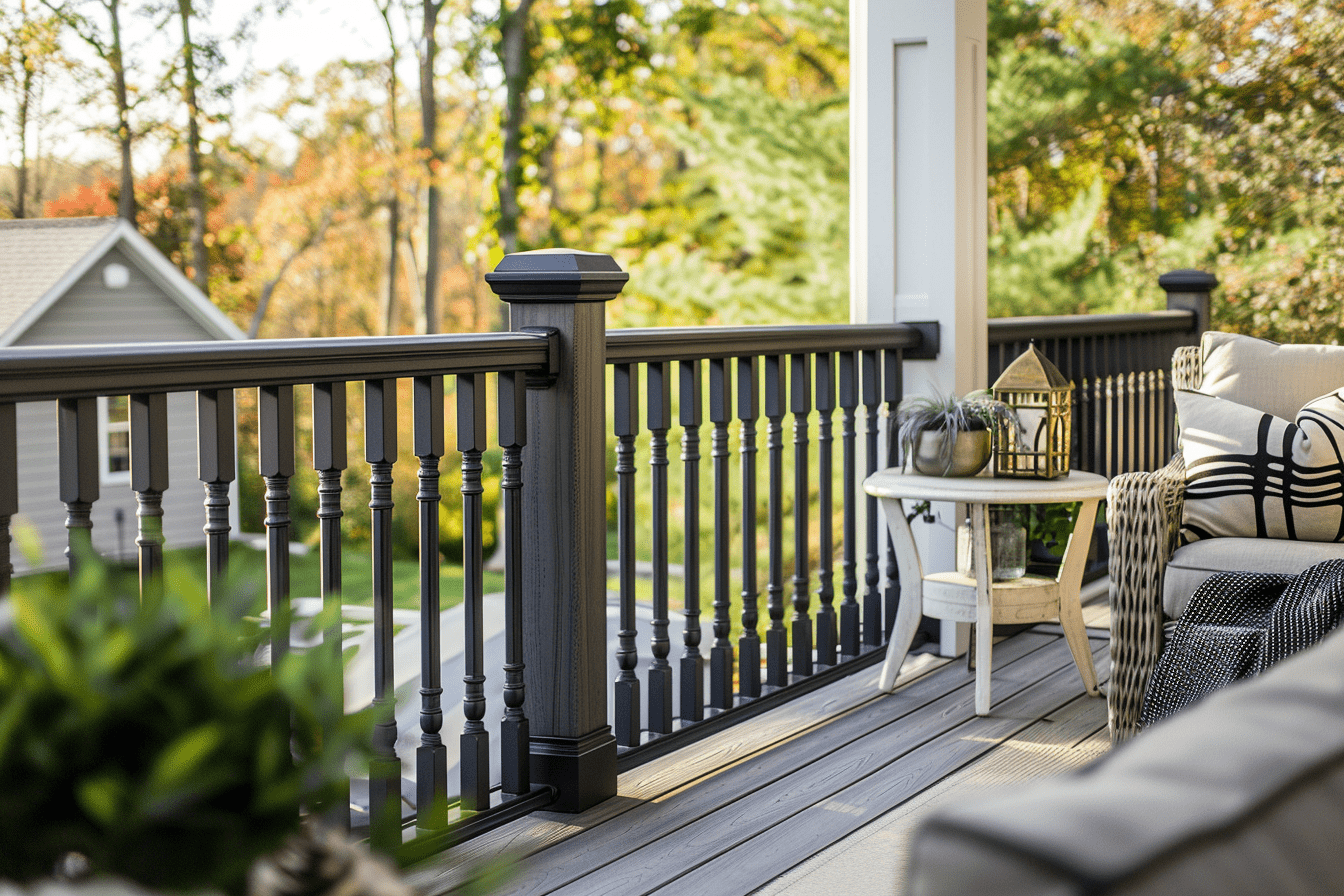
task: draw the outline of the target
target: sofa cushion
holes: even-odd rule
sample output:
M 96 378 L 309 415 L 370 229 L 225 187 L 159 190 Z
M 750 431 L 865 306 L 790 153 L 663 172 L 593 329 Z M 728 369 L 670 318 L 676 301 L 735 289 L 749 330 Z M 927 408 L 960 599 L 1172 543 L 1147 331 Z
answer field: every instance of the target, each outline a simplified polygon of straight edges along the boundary
M 1344 386 L 1344 346 L 1314 345 L 1284 345 L 1244 335 L 1209 331 L 1204 333 L 1201 342 L 1203 369 L 1201 391 L 1291 420 L 1299 409 L 1313 398 Z
M 961 894 L 1192 894 L 1337 893 L 1344 874 L 1344 744 L 1344 633 L 1342 629 L 1257 677 L 1225 688 L 1197 705 L 1158 724 L 1077 773 L 941 808 L 931 815 L 914 837 L 908 892 L 922 896 Z
M 1268 539 L 1227 537 L 1202 540 L 1177 548 L 1167 566 L 1163 583 L 1163 605 L 1165 616 L 1175 619 L 1182 616 L 1193 592 L 1212 574 L 1231 571 L 1250 571 L 1296 575 L 1319 562 L 1344 558 L 1344 543 L 1314 542 Z
M 1176 400 L 1186 474 L 1184 510 L 1180 535 L 1183 543 L 1216 536 L 1239 536 L 1331 541 L 1344 540 L 1344 393 L 1344 389 L 1315 398 L 1298 411 L 1294 422 L 1224 399 L 1197 392 L 1177 391 Z

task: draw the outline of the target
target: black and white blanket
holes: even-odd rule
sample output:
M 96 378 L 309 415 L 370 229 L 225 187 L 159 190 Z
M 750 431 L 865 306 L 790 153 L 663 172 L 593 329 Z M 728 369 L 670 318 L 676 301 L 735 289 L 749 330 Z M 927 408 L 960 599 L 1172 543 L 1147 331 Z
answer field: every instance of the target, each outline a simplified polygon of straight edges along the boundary
M 1297 576 L 1243 572 L 1215 574 L 1199 586 L 1164 647 L 1146 692 L 1139 723 L 1144 727 L 1193 703 L 1222 686 L 1256 674 L 1297 651 L 1314 644 L 1338 625 L 1344 612 L 1344 560 L 1331 560 L 1312 566 Z

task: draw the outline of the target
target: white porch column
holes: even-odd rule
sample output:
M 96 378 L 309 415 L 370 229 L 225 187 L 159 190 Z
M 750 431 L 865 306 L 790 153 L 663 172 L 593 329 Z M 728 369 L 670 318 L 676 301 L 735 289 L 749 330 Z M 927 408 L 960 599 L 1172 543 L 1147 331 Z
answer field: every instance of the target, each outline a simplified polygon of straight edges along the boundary
M 986 208 L 987 198 L 985 58 L 987 22 L 987 0 L 850 0 L 851 106 L 851 319 L 856 322 L 937 321 L 941 324 L 941 353 L 936 360 L 904 363 L 905 394 L 964 392 L 987 386 Z M 917 538 L 926 571 L 953 568 L 954 535 L 940 526 L 919 525 Z M 944 622 L 943 646 L 964 649 L 966 627 Z M 955 510 L 948 505 L 937 509 L 941 520 L 954 526 Z

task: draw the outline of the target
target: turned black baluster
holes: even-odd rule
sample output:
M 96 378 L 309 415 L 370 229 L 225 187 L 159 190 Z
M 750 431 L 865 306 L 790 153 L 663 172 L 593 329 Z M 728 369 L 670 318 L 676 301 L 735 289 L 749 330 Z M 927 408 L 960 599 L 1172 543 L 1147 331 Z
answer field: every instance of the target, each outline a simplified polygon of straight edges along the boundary
M 389 852 L 401 844 L 401 764 L 395 750 L 397 737 L 393 645 L 393 612 L 394 604 L 391 545 L 393 464 L 397 454 L 396 405 L 396 380 L 386 379 L 365 381 L 365 409 L 366 461 L 370 466 L 372 592 L 374 624 L 374 709 L 373 754 L 370 759 L 370 842 L 377 850 Z
M 855 419 L 859 396 L 858 368 L 856 352 L 839 352 L 839 400 L 842 424 L 843 534 L 842 581 L 843 597 L 840 616 L 840 651 L 843 659 L 852 659 L 860 654 L 860 625 L 861 609 L 857 599 L 857 497 L 856 432 Z
M 68 398 L 58 400 L 59 497 L 67 509 L 66 527 L 69 535 L 66 553 L 71 580 L 75 578 L 84 559 L 93 555 L 91 510 L 93 503 L 98 500 L 100 479 L 99 462 L 97 400 L 93 398 Z
M 739 447 L 740 454 L 742 527 L 742 632 L 739 639 L 739 690 L 743 697 L 752 698 L 761 696 L 761 645 L 759 633 L 759 594 L 757 578 L 757 467 L 756 463 L 757 447 L 756 421 L 759 415 L 759 381 L 757 360 L 753 356 L 738 359 L 737 411 L 740 424 Z
M 832 415 L 835 405 L 834 355 L 826 351 L 817 355 L 815 375 L 816 389 L 815 400 L 819 423 L 818 446 L 818 476 L 819 514 L 818 523 L 819 559 L 817 572 L 819 581 L 816 641 L 817 663 L 823 666 L 835 665 L 837 658 L 837 619 L 833 604 L 834 598 L 833 566 L 834 556 L 833 521 L 833 450 Z
M 503 450 L 501 488 L 501 499 L 504 509 L 505 594 L 505 656 L 503 698 L 505 712 L 501 727 L 501 779 L 503 793 L 515 795 L 526 794 L 530 789 L 530 727 L 525 712 L 522 583 L 522 452 L 527 440 L 526 375 L 521 372 L 510 371 L 499 374 L 499 440 Z
M 795 676 L 810 676 L 813 671 L 812 643 L 813 639 L 809 586 L 809 449 L 808 416 L 811 410 L 811 355 L 803 353 L 790 356 L 790 409 L 794 422 L 794 564 L 791 626 L 792 654 L 792 671 Z
M 731 628 L 730 567 L 730 515 L 728 462 L 730 458 L 728 424 L 732 417 L 731 370 L 729 359 L 711 359 L 710 364 L 710 418 L 712 423 L 711 452 L 714 482 L 714 624 L 714 639 L 711 649 L 710 706 L 717 709 L 727 709 L 733 706 L 734 649 L 729 637 Z
M 129 407 L 131 486 L 137 497 L 137 536 L 139 584 L 142 597 L 161 586 L 163 566 L 163 518 L 162 497 L 169 484 L 167 418 L 167 395 L 163 393 L 132 394 Z
M 863 605 L 863 642 L 866 647 L 880 646 L 883 640 L 882 611 L 882 596 L 880 592 L 878 507 L 876 498 L 868 494 L 866 498 L 866 558 L 865 591 Z M 867 473 L 870 477 L 880 467 L 878 417 L 881 400 L 881 377 L 880 351 L 863 351 L 861 355 L 862 367 L 862 397 L 866 410 L 866 445 Z
M 664 734 L 672 732 L 674 704 L 669 634 L 668 473 L 667 432 L 671 425 L 671 374 L 669 362 L 656 361 L 647 364 L 647 422 L 650 432 L 650 471 L 652 494 L 652 610 L 651 661 L 648 673 L 648 726 L 653 734 Z
M 615 684 L 615 734 L 618 746 L 637 746 L 641 738 L 641 720 L 640 683 L 635 671 L 638 662 L 635 597 L 636 569 L 634 462 L 636 436 L 639 430 L 638 366 L 629 364 L 616 364 L 614 371 L 614 432 L 617 437 L 616 453 L 618 546 L 620 631 L 616 658 L 619 671 Z
M 234 392 L 230 389 L 204 390 L 197 393 L 198 452 L 198 477 L 204 486 L 205 523 L 203 530 L 206 536 L 206 573 L 207 595 L 212 604 L 220 597 L 229 562 L 230 510 L 230 487 L 236 475 L 236 438 L 234 418 Z
M 887 414 L 887 437 L 883 465 L 891 468 L 898 464 L 899 445 L 893 428 L 896 424 L 896 412 L 903 391 L 902 376 L 902 353 L 900 349 L 890 349 L 883 352 L 883 389 Z M 884 526 L 886 554 L 886 588 L 884 598 L 884 643 L 890 638 L 896 617 L 896 612 L 900 597 L 900 587 L 895 548 L 889 527 Z
M 421 830 L 441 829 L 447 825 L 447 751 L 441 735 L 443 724 L 441 673 L 442 669 L 439 549 L 440 460 L 444 453 L 444 381 L 441 375 L 415 377 L 413 382 L 414 452 L 419 461 L 417 501 L 419 512 L 419 561 L 421 628 L 421 741 L 416 750 L 417 786 L 417 828 Z
M 0 597 L 9 594 L 11 587 L 13 569 L 11 553 L 11 518 L 18 510 L 17 430 L 15 405 L 11 403 L 0 403 Z
M 782 533 L 783 528 L 782 511 L 782 418 L 786 410 L 786 375 L 783 356 L 767 356 L 764 360 L 765 379 L 764 390 L 765 415 L 767 419 L 768 485 L 768 562 L 767 607 L 769 621 L 766 637 L 767 686 L 780 687 L 788 684 L 787 632 L 784 625 Z
M 320 588 L 326 624 L 322 634 L 323 649 L 329 652 L 331 661 L 340 669 L 343 641 L 341 610 L 342 596 L 341 477 L 348 464 L 346 383 L 314 384 L 312 402 L 313 430 L 313 466 L 318 476 L 318 511 L 320 546 Z M 349 830 L 349 780 L 343 780 L 324 819 L 342 830 Z M 343 676 L 335 676 L 328 685 L 336 690 L 332 697 L 339 705 L 344 703 Z
M 684 475 L 684 648 L 680 663 L 680 715 L 683 722 L 700 721 L 704 716 L 704 694 L 703 657 L 699 648 L 701 641 L 700 613 L 699 490 L 700 432 L 703 417 L 701 361 L 696 360 L 679 361 L 679 422 L 683 429 L 681 457 Z
M 489 735 L 483 723 L 486 708 L 484 663 L 483 610 L 482 453 L 486 446 L 486 378 L 483 373 L 457 376 L 458 448 L 462 455 L 464 617 L 466 642 L 463 709 L 465 720 L 461 741 L 461 788 L 463 809 L 482 810 L 489 807 L 490 770 L 489 755 Z
M 265 482 L 266 516 L 264 522 L 267 534 L 267 601 L 271 619 L 271 655 L 273 664 L 289 651 L 290 549 L 289 482 L 295 471 L 294 410 L 292 385 L 260 387 L 258 396 L 259 444 L 259 472 Z

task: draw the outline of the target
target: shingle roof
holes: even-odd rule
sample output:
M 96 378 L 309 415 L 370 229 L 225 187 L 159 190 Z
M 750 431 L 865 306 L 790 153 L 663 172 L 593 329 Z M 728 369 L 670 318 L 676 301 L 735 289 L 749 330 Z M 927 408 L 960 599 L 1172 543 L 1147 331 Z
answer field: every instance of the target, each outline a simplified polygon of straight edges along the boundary
M 117 226 L 118 218 L 83 218 L 0 220 L 0 332 L 7 330 L 15 321 L 48 293 L 58 280 L 82 259 Z

